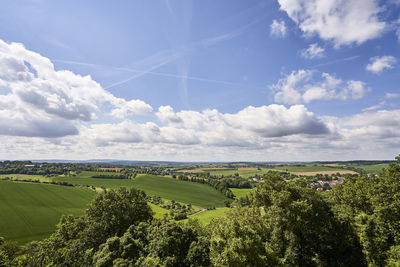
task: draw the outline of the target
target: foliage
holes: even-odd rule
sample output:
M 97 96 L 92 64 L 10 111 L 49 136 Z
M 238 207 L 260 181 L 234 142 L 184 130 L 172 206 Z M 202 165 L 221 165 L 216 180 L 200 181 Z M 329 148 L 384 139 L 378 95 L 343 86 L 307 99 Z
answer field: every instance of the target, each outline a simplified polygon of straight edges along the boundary
M 108 238 L 116 236 L 122 236 L 131 225 L 136 225 L 142 222 L 150 221 L 152 218 L 152 213 L 151 209 L 147 204 L 144 193 L 138 190 L 121 188 L 117 190 L 108 190 L 98 195 L 90 205 L 84 216 L 79 218 L 75 218 L 71 216 L 63 217 L 57 227 L 57 230 L 51 237 L 40 243 L 40 248 L 36 254 L 36 259 L 46 264 L 57 265 L 90 265 L 94 254 L 99 248 Z
M 370 265 L 377 266 L 385 266 L 388 260 L 393 262 L 395 257 L 391 256 L 398 248 L 400 244 L 400 164 L 391 163 L 389 168 L 383 171 L 377 176 L 362 176 L 353 180 L 349 180 L 342 185 L 335 187 L 330 196 L 332 203 L 335 203 L 334 209 L 336 213 L 345 220 L 350 221 L 357 231 L 365 254 Z

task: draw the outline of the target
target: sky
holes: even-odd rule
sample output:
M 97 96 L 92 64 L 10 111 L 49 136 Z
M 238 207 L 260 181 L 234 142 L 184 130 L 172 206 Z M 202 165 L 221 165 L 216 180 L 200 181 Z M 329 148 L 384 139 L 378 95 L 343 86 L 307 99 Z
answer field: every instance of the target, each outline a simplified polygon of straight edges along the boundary
M 319 160 L 392 159 L 400 153 L 400 0 L 152 0 L 90 1 L 2 0 L 0 13 L 0 159 L 66 159 L 71 160 L 104 159 L 183 161 L 308 161 Z

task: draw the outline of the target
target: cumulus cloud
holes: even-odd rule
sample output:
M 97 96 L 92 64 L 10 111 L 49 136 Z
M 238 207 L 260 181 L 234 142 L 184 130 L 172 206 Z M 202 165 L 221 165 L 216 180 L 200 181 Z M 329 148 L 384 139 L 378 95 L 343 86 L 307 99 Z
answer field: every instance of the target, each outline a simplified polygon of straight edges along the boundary
M 345 82 L 327 73 L 323 73 L 319 74 L 318 72 L 310 70 L 297 70 L 299 71 L 294 71 L 279 80 L 276 84 L 271 86 L 271 89 L 275 92 L 274 99 L 277 103 L 294 104 L 298 104 L 303 102 L 308 103 L 312 101 L 319 100 L 342 99 L 340 100 L 355 99 L 359 99 L 367 95 L 370 90 L 364 82 L 351 80 Z
M 378 5 L 378 1 L 374 0 L 347 0 L 331 1 L 309 0 L 278 0 L 281 10 L 285 11 L 292 20 L 297 23 L 300 29 L 307 35 L 317 34 L 321 39 L 333 41 L 336 46 L 356 44 L 361 44 L 368 40 L 374 39 L 381 35 L 386 26 L 385 22 L 381 21 L 378 16 L 381 9 Z
M 66 70 L 55 70 L 54 66 L 49 59 L 27 49 L 21 43 L 14 43 L 8 44 L 0 39 L 0 86 L 6 89 L 6 93 L 0 96 L 0 109 L 3 115 L 10 114 L 7 119 L 9 130 L 1 130 L 0 134 L 50 137 L 76 134 L 79 121 L 87 122 L 93 120 L 95 113 L 100 111 L 100 106 L 105 103 L 109 103 L 113 107 L 112 114 L 120 118 L 130 114 L 147 114 L 152 112 L 152 107 L 140 100 L 127 100 L 115 96 L 103 89 L 101 85 L 88 76 L 82 76 Z M 32 131 L 25 130 L 20 124 L 29 125 Z
M 150 105 L 141 100 L 133 100 L 127 101 L 123 99 L 119 99 L 115 101 L 115 106 L 119 107 L 118 108 L 113 109 L 111 113 L 111 114 L 117 118 L 123 119 L 131 114 L 146 115 L 152 113 L 153 109 Z
M 270 26 L 270 34 L 275 37 L 282 37 L 286 36 L 287 30 L 287 28 L 285 22 L 282 20 L 278 21 L 274 19 Z
M 308 48 L 301 51 L 301 56 L 307 59 L 310 59 L 323 57 L 323 56 L 325 49 L 317 45 L 319 44 L 315 43 L 314 44 L 310 44 L 310 45 Z
M 397 60 L 395 57 L 391 56 L 382 56 L 380 57 L 374 57 L 370 58 L 370 62 L 372 62 L 366 66 L 366 70 L 372 72 L 376 74 L 378 74 L 385 70 L 394 68 L 394 64 L 398 61 Z
M 392 138 L 400 138 L 400 133 L 398 130 L 400 126 L 400 110 L 380 110 L 373 112 L 365 112 L 351 116 L 342 118 L 339 124 L 342 128 L 343 135 L 353 138 L 358 138 L 374 140 L 382 140 Z
M 188 110 L 176 112 L 169 106 L 161 106 L 156 114 L 162 123 L 161 125 L 150 122 L 140 124 L 130 121 L 124 121 L 120 123 L 108 124 L 94 124 L 82 130 L 82 136 L 100 145 L 108 145 L 119 143 L 169 144 L 184 145 L 191 145 L 232 146 L 255 147 L 264 143 L 266 139 L 297 135 L 324 135 L 329 134 L 329 128 L 304 106 L 298 105 L 287 108 L 281 105 L 271 105 L 267 106 L 255 107 L 250 106 L 236 113 L 221 113 L 217 110 L 208 109 L 201 112 Z

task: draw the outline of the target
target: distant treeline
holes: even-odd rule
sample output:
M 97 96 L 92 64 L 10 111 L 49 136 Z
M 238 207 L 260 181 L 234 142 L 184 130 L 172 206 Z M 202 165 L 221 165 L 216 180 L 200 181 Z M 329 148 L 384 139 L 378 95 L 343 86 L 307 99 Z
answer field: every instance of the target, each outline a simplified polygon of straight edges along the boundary
M 384 164 L 388 164 L 396 162 L 397 161 L 391 160 L 355 160 L 351 161 L 317 161 L 312 163 L 321 164 L 331 164 L 348 165 L 369 165 Z

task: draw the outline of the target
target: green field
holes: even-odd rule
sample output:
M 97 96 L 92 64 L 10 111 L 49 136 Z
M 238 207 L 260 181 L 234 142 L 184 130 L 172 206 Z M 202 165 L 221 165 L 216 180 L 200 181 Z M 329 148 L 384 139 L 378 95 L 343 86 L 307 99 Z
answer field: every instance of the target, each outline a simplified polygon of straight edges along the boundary
M 196 206 L 203 207 L 209 207 L 213 206 L 220 207 L 224 206 L 224 202 L 226 199 L 220 192 L 210 186 L 198 183 L 177 180 L 175 179 L 151 175 L 144 175 L 132 180 L 133 187 L 144 190 L 147 194 L 160 196 L 163 198 L 185 203 L 189 203 Z
M 91 178 L 94 172 L 83 172 L 75 177 L 61 176 L 52 179 L 55 181 L 62 181 L 74 184 L 87 185 L 98 187 L 112 188 L 127 187 L 127 188 L 132 187 L 144 190 L 149 195 L 156 195 L 161 197 L 167 199 L 190 204 L 201 207 L 212 207 L 210 206 L 220 207 L 224 206 L 224 201 L 226 198 L 217 190 L 207 185 L 191 182 L 178 180 L 170 178 L 151 175 L 141 175 L 134 179 L 105 179 Z
M 227 207 L 223 208 L 219 208 L 214 210 L 207 210 L 196 215 L 190 217 L 190 219 L 194 219 L 198 219 L 201 224 L 206 225 L 210 223 L 214 218 L 218 218 L 226 216 L 226 214 L 229 210 L 229 208 L 225 208 Z M 182 221 L 186 223 L 189 219 L 186 219 Z
M 355 166 L 355 167 L 363 169 L 368 172 L 373 173 L 378 173 L 384 168 L 388 168 L 389 164 L 375 164 L 373 165 L 361 165 Z
M 250 194 L 254 189 L 242 189 L 234 188 L 230 188 L 231 192 L 232 191 L 236 198 L 238 198 L 245 197 L 245 196 Z
M 53 181 L 58 182 L 67 182 L 72 184 L 85 185 L 89 185 L 97 187 L 113 188 L 114 189 L 122 187 L 132 187 L 132 179 L 112 179 L 96 178 L 92 178 L 93 175 L 101 175 L 105 174 L 110 175 L 106 172 L 98 172 L 84 171 L 75 176 L 60 176 L 52 178 Z
M 18 241 L 24 243 L 34 240 L 39 240 L 48 236 L 54 231 L 59 220 L 63 214 L 79 216 L 83 214 L 88 203 L 92 200 L 96 193 L 87 189 L 41 184 L 4 181 L 0 181 L 0 212 L 1 216 L 0 225 L 0 235 L 10 240 Z

